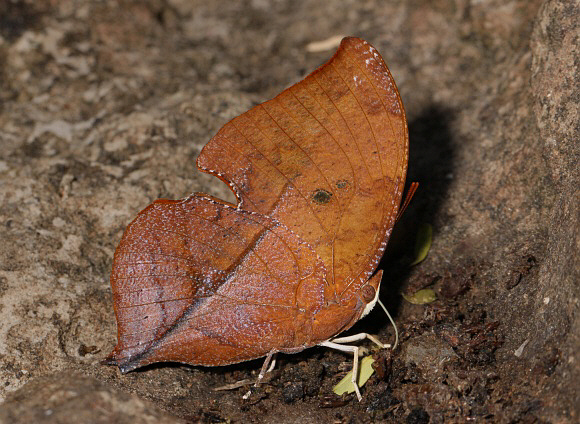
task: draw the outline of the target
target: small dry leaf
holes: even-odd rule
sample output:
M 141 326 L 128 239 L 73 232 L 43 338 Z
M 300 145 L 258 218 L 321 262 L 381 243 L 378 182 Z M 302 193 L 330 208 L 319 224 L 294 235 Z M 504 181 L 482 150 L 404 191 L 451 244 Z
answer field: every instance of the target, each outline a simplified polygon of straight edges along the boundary
M 426 258 L 431 246 L 432 240 L 432 226 L 429 224 L 422 224 L 419 228 L 417 234 L 415 243 L 414 256 L 415 258 L 411 264 L 411 266 L 415 265 L 421 262 Z
M 419 290 L 412 295 L 407 295 L 403 294 L 403 298 L 407 301 L 413 304 L 425 304 L 433 302 L 436 300 L 436 294 L 434 290 L 430 288 L 427 288 Z
M 365 357 L 360 361 L 359 366 L 359 373 L 357 379 L 357 383 L 358 387 L 362 387 L 369 379 L 375 371 L 372 366 L 374 359 L 370 355 Z M 344 392 L 349 394 L 355 392 L 355 388 L 352 382 L 352 377 L 353 373 L 352 370 L 335 386 L 334 385 L 333 392 L 338 395 L 342 395 Z

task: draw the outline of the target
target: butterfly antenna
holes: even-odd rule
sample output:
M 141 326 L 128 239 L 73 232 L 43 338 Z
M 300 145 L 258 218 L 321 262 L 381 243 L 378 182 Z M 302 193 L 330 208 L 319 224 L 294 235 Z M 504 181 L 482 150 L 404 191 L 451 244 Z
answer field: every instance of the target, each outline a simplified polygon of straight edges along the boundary
M 392 349 L 393 351 L 397 348 L 399 338 L 398 334 L 398 330 L 396 325 L 393 319 L 384 305 L 380 300 L 381 299 L 377 299 L 378 302 L 385 312 L 394 328 L 395 332 L 395 342 Z
M 404 201 L 398 213 L 397 214 L 395 221 L 399 221 L 399 220 L 406 209 L 410 203 L 410 202 L 419 186 L 419 182 L 412 182 L 408 190 Z

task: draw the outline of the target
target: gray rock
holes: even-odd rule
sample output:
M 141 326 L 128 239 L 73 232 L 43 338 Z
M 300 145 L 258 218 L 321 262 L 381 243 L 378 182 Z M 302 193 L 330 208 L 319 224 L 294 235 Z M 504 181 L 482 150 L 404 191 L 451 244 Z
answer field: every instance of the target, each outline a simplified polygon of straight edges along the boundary
M 14 393 L 10 394 L 6 402 L 0 406 L 0 422 L 7 423 L 25 422 L 34 423 L 64 423 L 68 422 L 91 423 L 162 423 L 181 423 L 185 422 L 162 412 L 150 402 L 133 395 L 116 390 L 97 380 L 77 373 L 67 374 L 59 373 L 38 377 Z

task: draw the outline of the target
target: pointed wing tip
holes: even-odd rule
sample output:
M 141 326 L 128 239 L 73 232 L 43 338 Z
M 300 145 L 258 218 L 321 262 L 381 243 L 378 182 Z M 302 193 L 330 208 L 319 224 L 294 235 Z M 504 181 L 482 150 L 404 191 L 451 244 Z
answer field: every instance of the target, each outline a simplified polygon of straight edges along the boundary
M 341 41 L 341 47 L 344 46 L 364 45 L 368 44 L 368 42 L 361 38 L 353 36 L 346 36 L 348 37 L 344 37 Z
M 335 55 L 335 56 L 344 51 L 347 51 L 355 56 L 363 63 L 366 68 L 384 75 L 388 76 L 390 83 L 394 83 L 387 66 L 383 58 L 375 47 L 365 40 L 361 38 L 349 36 L 342 39 L 340 46 Z
M 343 38 L 339 46 L 339 50 L 343 49 L 356 50 L 363 48 L 369 50 L 376 50 L 370 43 L 363 39 L 358 37 L 352 36 L 348 36 Z
M 131 361 L 131 358 L 123 357 L 120 358 L 116 348 L 107 356 L 107 357 L 100 362 L 101 365 L 117 366 L 122 374 L 125 374 L 139 367 L 140 366 L 134 362 L 136 361 Z

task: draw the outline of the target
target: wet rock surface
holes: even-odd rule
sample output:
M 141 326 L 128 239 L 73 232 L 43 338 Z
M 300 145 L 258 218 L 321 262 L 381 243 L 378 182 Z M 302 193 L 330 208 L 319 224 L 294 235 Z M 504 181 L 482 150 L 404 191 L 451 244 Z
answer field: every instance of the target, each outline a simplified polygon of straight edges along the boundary
M 373 422 L 577 422 L 580 402 L 578 351 L 580 346 L 579 297 L 579 158 L 578 3 L 567 1 L 341 1 L 213 2 L 172 0 L 99 2 L 8 1 L 0 4 L 0 397 L 0 420 L 7 422 Z M 411 152 L 408 180 L 422 184 L 409 209 L 397 227 L 382 265 L 385 269 L 381 297 L 395 316 L 401 332 L 401 348 L 388 357 L 376 354 L 381 369 L 362 390 L 364 401 L 332 395 L 332 388 L 350 367 L 341 353 L 317 349 L 279 358 L 278 369 L 248 401 L 241 400 L 246 387 L 228 392 L 211 389 L 258 376 L 261 360 L 218 369 L 160 365 L 122 376 L 116 369 L 99 365 L 116 343 L 116 330 L 108 279 L 114 250 L 128 222 L 155 198 L 180 198 L 201 190 L 232 201 L 233 197 L 224 184 L 195 170 L 195 159 L 201 148 L 225 122 L 292 84 L 326 60 L 334 50 L 311 52 L 307 45 L 341 34 L 361 36 L 376 46 L 388 63 L 405 103 L 410 128 Z M 427 260 L 411 268 L 408 263 L 419 223 L 433 224 L 433 244 Z M 382 312 L 375 310 L 352 330 L 372 332 L 389 341 L 393 334 Z M 409 305 L 399 294 L 422 287 L 434 287 L 439 300 L 426 305 Z

